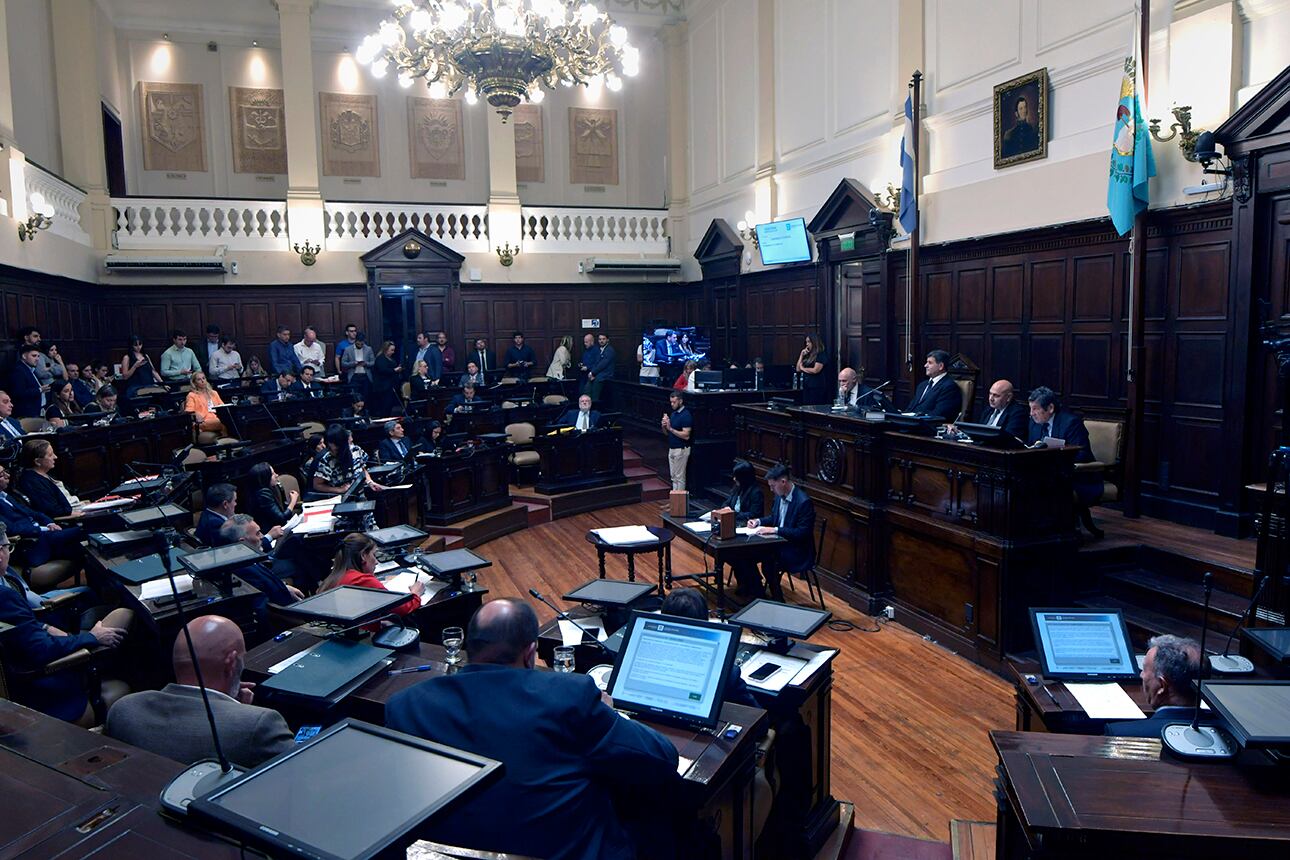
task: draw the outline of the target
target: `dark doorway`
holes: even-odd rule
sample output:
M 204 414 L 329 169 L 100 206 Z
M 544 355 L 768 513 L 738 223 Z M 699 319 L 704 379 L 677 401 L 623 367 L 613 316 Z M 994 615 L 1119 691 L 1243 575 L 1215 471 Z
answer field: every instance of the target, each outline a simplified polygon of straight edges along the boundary
M 111 197 L 123 197 L 127 195 L 127 191 L 122 124 L 106 104 L 101 103 L 102 122 L 108 190 Z
M 372 343 L 373 349 L 377 350 L 383 341 L 391 341 L 396 345 L 399 362 L 406 365 L 406 357 L 415 354 L 415 335 L 417 322 L 415 308 L 413 287 L 408 286 L 382 286 L 380 290 L 382 333 L 380 342 Z M 409 374 L 411 368 L 405 368 Z

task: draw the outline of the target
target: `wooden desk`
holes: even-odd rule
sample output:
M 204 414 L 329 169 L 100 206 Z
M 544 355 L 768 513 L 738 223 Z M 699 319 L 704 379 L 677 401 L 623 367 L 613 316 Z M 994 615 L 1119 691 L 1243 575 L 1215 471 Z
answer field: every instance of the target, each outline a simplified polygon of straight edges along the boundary
M 0 699 L 0 794 L 4 799 L 5 813 L 0 818 L 0 858 L 146 857 L 239 858 L 240 848 L 215 836 L 188 828 L 160 815 L 158 797 L 163 787 L 184 769 L 184 765 Z
M 727 540 L 698 534 L 685 527 L 684 523 L 693 520 L 662 514 L 663 525 L 685 542 L 697 547 L 706 555 L 712 555 L 714 571 L 671 576 L 668 580 L 668 589 L 674 582 L 689 580 L 705 584 L 708 579 L 715 579 L 715 588 L 719 615 L 722 620 L 726 619 L 724 565 L 745 562 L 759 563 L 775 552 L 777 546 L 787 542 L 783 538 L 776 536 L 751 536 L 739 535 Z
M 445 453 L 438 456 L 418 456 L 417 462 L 420 467 L 417 478 L 422 523 L 443 526 L 510 505 L 508 445 L 477 446 L 462 453 Z
M 1206 762 L 1191 764 L 1169 758 L 1157 740 L 991 731 L 990 737 L 999 758 L 997 792 L 999 803 L 996 856 L 1000 860 L 1024 858 L 1213 858 L 1217 857 L 1282 858 L 1290 855 L 1290 775 L 1281 767 Z
M 247 400 L 219 407 L 216 411 L 229 434 L 243 441 L 262 442 L 277 438 L 276 428 L 299 425 L 306 422 L 317 422 L 325 425 L 332 419 L 340 416 L 344 408 L 352 405 L 352 397 L 347 394 L 325 394 L 324 396 L 311 398 L 293 398 L 281 400 L 251 402 Z
M 670 588 L 671 574 L 671 565 L 670 544 L 674 537 L 673 533 L 667 529 L 653 526 L 645 526 L 654 535 L 655 540 L 647 543 L 616 545 L 603 541 L 592 531 L 586 532 L 585 539 L 595 547 L 598 555 L 599 573 L 600 580 L 606 578 L 606 555 L 625 555 L 629 582 L 635 582 L 636 576 L 634 559 L 637 554 L 648 552 L 657 552 L 658 564 L 658 592 L 662 596 L 665 586 Z
M 188 466 L 188 470 L 198 474 L 201 488 L 205 490 L 216 483 L 229 483 L 236 487 L 240 501 L 246 505 L 258 489 L 251 481 L 251 470 L 258 462 L 268 462 L 278 474 L 290 474 L 298 478 L 307 443 L 302 439 L 288 440 L 276 438 L 228 451 L 217 451 L 217 456 Z
M 53 444 L 57 458 L 54 474 L 73 493 L 85 499 L 97 498 L 130 477 L 125 465 L 136 461 L 150 463 L 170 463 L 176 450 L 193 441 L 193 421 L 191 413 L 179 412 L 147 419 L 131 419 L 100 427 L 83 425 L 65 428 L 47 436 Z M 140 471 L 155 471 L 144 468 Z
M 778 461 L 790 465 L 796 484 L 810 495 L 818 517 L 829 524 L 817 568 L 823 581 L 855 605 L 891 603 L 903 623 L 992 668 L 1001 668 L 1004 654 L 1029 648 L 1032 636 L 1026 611 L 1029 606 L 1060 605 L 1071 599 L 1077 572 L 1069 569 L 1076 543 L 1072 485 L 1076 448 L 1002 450 L 891 431 L 888 423 L 818 407 L 792 407 L 782 412 L 751 405 L 736 405 L 739 449 L 762 474 Z
M 1005 663 L 1005 671 L 1008 679 L 1014 683 L 1016 711 L 1016 730 L 1022 731 L 1093 735 L 1101 735 L 1108 720 L 1090 718 L 1061 681 L 1043 679 L 1039 664 L 1034 661 L 1009 658 Z M 1155 710 L 1147 703 L 1140 682 L 1121 682 L 1122 688 L 1146 715 L 1150 716 Z M 1032 685 L 1024 678 L 1027 674 L 1035 676 L 1040 683 Z
M 549 495 L 624 483 L 622 429 L 615 427 L 580 433 L 575 431 L 558 435 L 541 435 L 534 438 L 532 445 L 540 460 L 540 478 L 534 489 L 538 492 Z

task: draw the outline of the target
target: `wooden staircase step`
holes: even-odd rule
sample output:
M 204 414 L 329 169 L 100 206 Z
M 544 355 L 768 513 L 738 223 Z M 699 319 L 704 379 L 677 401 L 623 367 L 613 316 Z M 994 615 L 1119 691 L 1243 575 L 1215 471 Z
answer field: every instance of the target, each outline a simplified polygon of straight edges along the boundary
M 1155 635 L 1170 634 L 1201 640 L 1201 629 L 1199 624 L 1182 621 L 1171 615 L 1147 608 L 1133 602 L 1109 596 L 1075 600 L 1075 605 L 1090 608 L 1121 610 L 1129 630 L 1132 643 L 1139 649 L 1145 648 L 1146 640 Z M 1206 650 L 1219 647 L 1227 635 L 1227 631 L 1220 631 L 1211 625 Z M 1221 637 L 1216 643 L 1214 637 Z
M 654 470 L 644 466 L 639 465 L 631 467 L 624 465 L 624 475 L 629 480 L 634 480 L 648 478 L 658 478 L 659 474 Z
M 953 819 L 951 823 L 951 845 L 954 860 L 994 860 L 995 855 L 997 826 L 995 822 L 988 822 Z
M 1204 587 L 1200 581 L 1194 582 L 1139 568 L 1103 573 L 1103 586 L 1114 593 L 1132 592 L 1143 595 L 1155 606 L 1172 602 L 1185 604 L 1193 609 L 1197 621 L 1204 604 Z M 1248 599 L 1215 587 L 1212 592 L 1211 605 L 1211 617 L 1234 624 L 1247 607 Z
M 667 499 L 671 490 L 671 484 L 663 481 L 657 478 L 647 478 L 639 482 L 642 490 L 642 501 L 658 501 Z
M 548 523 L 552 521 L 551 510 L 549 505 L 538 502 L 523 500 L 518 502 L 526 507 L 528 511 L 528 526 L 531 527 Z

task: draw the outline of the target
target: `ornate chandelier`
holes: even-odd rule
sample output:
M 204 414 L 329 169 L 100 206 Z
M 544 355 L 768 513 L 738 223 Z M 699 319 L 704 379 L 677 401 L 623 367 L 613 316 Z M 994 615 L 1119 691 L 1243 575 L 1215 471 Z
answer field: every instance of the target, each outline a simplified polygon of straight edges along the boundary
M 506 121 L 522 99 L 539 104 L 548 88 L 579 85 L 604 86 L 615 92 L 622 88 L 621 76 L 635 76 L 639 70 L 639 50 L 628 43 L 628 32 L 591 3 L 580 0 L 393 0 L 393 15 L 382 22 L 377 32 L 365 37 L 355 53 L 356 61 L 369 67 L 375 78 L 384 78 L 393 63 L 401 86 L 409 88 L 418 77 L 425 80 L 433 97 L 446 97 L 465 88 L 468 103 L 482 95 Z

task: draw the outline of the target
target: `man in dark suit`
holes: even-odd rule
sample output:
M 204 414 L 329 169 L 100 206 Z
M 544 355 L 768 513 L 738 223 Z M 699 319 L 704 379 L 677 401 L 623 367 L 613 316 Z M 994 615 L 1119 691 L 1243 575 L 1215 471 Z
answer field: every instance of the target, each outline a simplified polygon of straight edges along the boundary
M 599 401 L 604 382 L 614 377 L 616 358 L 615 350 L 609 343 L 609 336 L 601 332 L 598 336 L 598 352 L 594 365 L 589 366 L 587 392 L 594 401 Z
M 486 338 L 476 338 L 474 345 L 474 349 L 469 352 L 467 358 L 468 361 L 474 361 L 478 366 L 480 372 L 486 373 L 496 369 L 496 362 L 495 358 L 488 349 Z
M 447 412 L 452 413 L 459 411 L 479 411 L 488 408 L 488 403 L 476 396 L 476 387 L 472 384 L 466 384 L 460 392 L 452 397 Z
M 26 433 L 16 418 L 12 417 L 14 409 L 14 404 L 8 393 L 0 390 L 0 442 L 21 438 Z
M 1104 729 L 1106 735 L 1117 736 L 1158 738 L 1163 728 L 1170 723 L 1190 723 L 1195 714 L 1195 682 L 1199 675 L 1201 656 L 1199 644 L 1195 640 L 1171 635 L 1161 635 L 1150 638 L 1140 675 L 1147 705 L 1154 709 L 1153 715 L 1147 719 L 1109 722 Z
M 410 373 L 414 373 L 418 362 L 423 361 L 427 363 L 427 375 L 430 380 L 438 380 L 443 372 L 443 354 L 431 338 L 430 332 L 418 332 L 416 336 L 417 347 L 411 365 Z
M 1041 385 L 1028 395 L 1030 422 L 1027 440 L 1029 444 L 1036 445 L 1048 437 L 1063 439 L 1067 446 L 1076 446 L 1080 448 L 1075 457 L 1075 463 L 1094 462 L 1088 431 L 1082 419 L 1078 415 L 1059 409 L 1056 392 Z M 1080 503 L 1086 506 L 1094 504 L 1101 497 L 1102 483 L 1100 475 L 1076 472 L 1074 489 Z
M 587 332 L 583 337 L 584 348 L 579 361 L 580 392 L 587 391 L 589 384 L 588 374 L 598 361 L 600 351 L 596 344 L 595 336 Z
M 279 371 L 277 377 L 266 380 L 261 389 L 261 395 L 263 400 L 267 401 L 282 400 L 292 395 L 292 391 L 295 381 L 295 375 L 291 370 Z
M 838 394 L 848 410 L 857 410 L 861 408 L 861 399 L 870 393 L 873 389 L 861 382 L 855 370 L 847 366 L 838 374 Z
M 303 365 L 300 376 L 288 389 L 288 393 L 295 396 L 310 398 L 323 396 L 323 388 L 321 384 L 315 381 L 315 368 L 311 365 Z
M 401 422 L 397 420 L 392 420 L 385 423 L 386 438 L 382 440 L 378 447 L 378 459 L 384 463 L 396 463 L 401 462 L 407 457 L 410 447 L 405 438 L 405 430 Z
M 205 507 L 199 518 L 195 531 L 196 538 L 207 546 L 213 547 L 221 545 L 219 531 L 226 520 L 234 514 L 236 507 L 236 489 L 232 484 L 222 483 L 210 486 L 204 493 L 204 501 Z
M 988 393 L 988 405 L 983 408 L 977 419 L 977 423 L 997 427 L 1019 439 L 1025 438 L 1028 433 L 1029 418 L 1027 407 L 1015 401 L 1015 389 L 1010 381 L 1000 379 L 992 385 Z
M 596 429 L 600 419 L 600 413 L 592 408 L 592 398 L 586 394 L 581 394 L 578 399 L 578 409 L 567 409 L 559 421 L 559 425 L 572 427 L 584 431 Z
M 506 351 L 504 360 L 508 373 L 522 380 L 527 380 L 537 360 L 535 352 L 531 346 L 526 344 L 523 333 L 516 331 L 513 336 L 513 343 Z
M 767 484 L 775 495 L 769 517 L 748 519 L 748 527 L 756 529 L 758 534 L 777 535 L 788 541 L 778 546 L 773 557 L 763 561 L 762 568 L 772 599 L 782 601 L 784 597 L 780 581 L 781 572 L 802 573 L 810 569 L 815 561 L 814 531 L 815 515 L 813 504 L 804 491 L 794 485 L 788 467 L 781 463 L 771 467 L 766 476 Z
M 39 345 L 25 344 L 21 349 L 19 360 L 15 363 L 11 376 L 11 382 L 8 390 L 13 400 L 15 416 L 19 418 L 40 417 L 46 404 L 46 396 L 43 388 L 36 375 L 36 367 L 41 354 Z
M 25 560 L 29 566 L 39 566 L 53 559 L 70 561 L 79 568 L 84 558 L 84 552 L 81 544 L 84 534 L 80 527 L 62 527 L 44 514 L 32 509 L 9 494 L 10 476 L 7 469 L 0 467 L 0 520 L 5 524 L 9 537 L 17 537 L 30 542 L 26 549 Z
M 293 564 L 287 561 L 271 557 L 266 560 L 274 565 L 272 570 L 266 563 L 256 562 L 237 569 L 232 574 L 245 581 L 261 592 L 262 598 L 255 607 L 258 614 L 267 622 L 267 603 L 284 607 L 303 598 L 304 594 L 297 588 L 282 581 L 284 576 L 290 577 L 297 572 Z M 258 523 L 249 514 L 237 513 L 227 518 L 218 530 L 216 545 L 224 546 L 236 543 L 241 543 L 254 550 L 270 553 L 274 550 L 274 543 L 264 535 Z M 278 536 L 282 535 L 281 527 L 276 527 Z
M 949 377 L 946 369 L 950 358 L 949 352 L 937 349 L 927 353 L 924 367 L 926 379 L 919 384 L 906 411 L 921 414 L 938 416 L 947 422 L 954 422 L 962 411 L 962 394 L 953 379 Z
M 454 674 L 435 677 L 390 697 L 385 713 L 387 727 L 501 761 L 506 768 L 502 779 L 429 825 L 427 839 L 480 850 L 521 854 L 557 860 L 591 860 L 634 857 L 634 846 L 615 809 L 614 798 L 626 801 L 619 808 L 638 808 L 642 801 L 668 797 L 678 786 L 676 749 L 669 740 L 643 723 L 618 716 L 586 675 L 534 671 L 539 623 L 530 606 L 511 597 L 486 602 L 468 624 L 465 646 L 471 660 Z
M 234 622 L 221 616 L 207 615 L 195 619 L 187 625 L 218 730 L 221 746 L 231 762 L 248 770 L 294 747 L 294 735 L 279 712 L 253 705 L 253 685 L 240 682 L 246 648 L 242 633 Z M 111 737 L 185 764 L 214 757 L 213 741 L 193 663 L 184 636 L 176 637 L 171 658 L 176 680 L 161 690 L 136 693 L 121 698 L 109 712 L 105 733 Z

